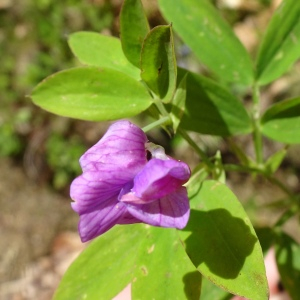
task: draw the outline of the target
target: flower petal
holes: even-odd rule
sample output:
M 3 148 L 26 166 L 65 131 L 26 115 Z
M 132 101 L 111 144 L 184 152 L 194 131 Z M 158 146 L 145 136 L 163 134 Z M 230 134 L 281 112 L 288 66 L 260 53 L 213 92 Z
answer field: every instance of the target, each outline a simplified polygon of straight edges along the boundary
M 123 186 L 127 184 L 127 179 L 122 178 L 122 173 L 107 172 L 87 171 L 73 181 L 70 188 L 70 194 L 71 198 L 76 202 L 71 205 L 75 211 L 80 214 L 89 212 L 94 210 L 98 206 L 102 203 L 114 197 L 117 198 Z
M 185 187 L 181 187 L 173 193 L 167 196 L 156 201 L 151 202 L 146 204 L 126 204 L 128 212 L 133 216 L 138 219 L 145 223 L 156 226 L 177 228 L 181 229 L 185 227 L 188 221 L 190 212 L 189 203 L 187 195 L 187 191 Z
M 150 160 L 142 170 L 135 176 L 134 181 L 134 185 L 132 191 L 136 197 L 140 198 L 146 202 L 151 201 L 162 198 L 169 194 L 174 192 L 188 180 L 190 176 L 190 170 L 187 164 L 173 159 L 164 160 L 156 159 L 155 158 Z
M 97 207 L 94 207 L 94 210 L 80 215 L 80 218 L 78 228 L 79 232 L 82 242 L 88 241 L 102 234 L 111 228 L 119 222 L 126 211 L 126 206 L 122 203 L 113 198 L 111 199 L 99 204 Z M 73 210 L 77 209 L 73 207 L 77 203 L 72 203 Z
M 101 138 L 99 142 L 92 147 L 80 158 L 80 162 L 83 172 L 90 170 L 96 170 L 102 172 L 111 171 L 123 173 L 123 178 L 132 179 L 142 168 L 147 162 L 145 144 L 147 142 L 147 138 L 143 131 L 140 128 L 128 121 L 123 120 L 115 123 L 110 126 L 105 135 Z

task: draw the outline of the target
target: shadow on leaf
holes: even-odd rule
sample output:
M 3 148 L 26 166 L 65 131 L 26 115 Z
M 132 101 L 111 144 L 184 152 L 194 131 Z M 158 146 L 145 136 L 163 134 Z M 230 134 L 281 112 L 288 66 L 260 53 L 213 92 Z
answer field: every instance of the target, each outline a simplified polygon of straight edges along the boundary
M 233 279 L 237 277 L 243 266 L 247 256 L 251 254 L 257 240 L 256 236 L 251 233 L 250 228 L 241 218 L 233 217 L 226 209 L 217 209 L 206 212 L 191 210 L 190 220 L 184 231 L 192 232 L 185 241 L 186 247 L 186 251 L 195 266 L 201 270 L 201 265 L 206 265 L 210 272 L 223 278 Z

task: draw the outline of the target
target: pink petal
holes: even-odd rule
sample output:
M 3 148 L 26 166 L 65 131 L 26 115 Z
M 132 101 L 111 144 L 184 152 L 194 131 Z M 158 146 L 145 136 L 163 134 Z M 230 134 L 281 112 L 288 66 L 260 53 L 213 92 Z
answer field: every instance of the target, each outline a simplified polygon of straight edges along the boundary
M 126 204 L 128 212 L 133 216 L 138 219 L 145 223 L 156 226 L 177 228 L 181 229 L 185 227 L 188 221 L 190 212 L 189 205 L 186 188 L 184 187 L 180 187 L 173 193 L 167 196 L 156 201 L 151 202 L 146 204 Z
M 108 172 L 110 171 L 105 172 L 89 171 L 84 173 L 73 181 L 70 188 L 70 194 L 71 198 L 75 201 L 72 206 L 75 211 L 80 214 L 92 211 L 102 203 L 114 197 L 117 198 L 122 188 L 127 182 L 127 178 L 123 178 L 124 172 L 120 173 Z
M 190 176 L 190 170 L 188 166 L 184 163 L 173 159 L 164 160 L 158 159 L 151 159 L 142 170 L 138 173 L 134 179 L 134 185 L 132 191 L 135 196 L 147 202 L 162 198 L 174 192 L 188 180 Z
M 140 128 L 128 121 L 122 120 L 124 121 L 119 121 L 111 125 L 108 129 L 105 135 L 101 138 L 99 142 L 92 147 L 80 158 L 80 162 L 83 172 L 90 170 L 96 170 L 104 172 L 108 170 L 116 172 L 125 172 L 124 177 L 131 179 L 137 174 L 147 162 L 145 144 L 147 142 L 147 138 L 143 131 Z
M 121 220 L 123 215 L 126 210 L 124 203 L 119 202 L 115 199 L 110 199 L 100 204 L 96 207 L 94 207 L 94 210 L 80 215 L 80 218 L 78 228 L 79 232 L 82 242 L 85 242 L 94 238 L 102 234 L 117 224 L 119 220 Z M 76 205 L 76 203 L 71 203 L 72 207 Z

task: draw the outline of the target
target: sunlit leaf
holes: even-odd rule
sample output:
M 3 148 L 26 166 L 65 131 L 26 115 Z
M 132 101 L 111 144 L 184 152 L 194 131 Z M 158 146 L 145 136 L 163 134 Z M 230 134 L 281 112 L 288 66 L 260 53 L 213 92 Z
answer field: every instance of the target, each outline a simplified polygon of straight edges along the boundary
M 108 232 L 92 242 L 88 247 L 76 260 L 69 268 L 63 278 L 54 296 L 54 300 L 79 299 L 111 299 L 115 296 L 132 281 L 135 272 L 136 254 L 140 244 L 143 240 L 144 233 L 144 229 L 142 225 L 129 225 L 127 226 L 116 226 Z
M 253 80 L 253 67 L 249 56 L 245 49 L 235 35 L 230 27 L 222 18 L 210 2 L 206 0 L 199 1 L 197 0 L 159 0 L 158 3 L 163 14 L 169 22 L 173 24 L 175 30 L 183 40 L 193 51 L 198 58 L 211 70 L 226 82 L 236 82 L 244 84 L 250 84 Z
M 149 30 L 149 25 L 142 4 L 140 0 L 125 0 L 122 7 L 120 15 L 120 26 L 122 47 L 125 55 L 130 62 L 134 65 L 140 68 L 141 51 L 144 38 L 148 34 Z
M 141 299 L 145 300 L 160 299 L 185 299 L 194 300 L 199 299 L 200 295 L 201 279 L 201 275 L 195 268 L 186 254 L 179 238 L 177 231 L 174 229 L 166 229 L 147 226 L 145 233 L 145 237 L 140 248 L 140 252 L 136 254 L 140 256 L 136 269 L 136 278 L 134 278 L 132 285 L 132 299 Z
M 38 85 L 32 92 L 31 97 L 35 104 L 48 111 L 59 115 L 86 120 L 97 121 L 108 120 L 112 120 L 134 116 L 148 108 L 151 104 L 151 97 L 143 85 L 125 74 L 111 69 L 104 69 L 93 67 L 84 67 L 67 70 L 57 73 L 47 78 Z
M 189 222 L 185 229 L 179 233 L 186 244 L 186 251 L 194 264 L 202 274 L 216 285 L 229 292 L 249 299 L 268 300 L 268 287 L 263 258 L 262 251 L 254 229 L 241 204 L 235 196 L 226 185 L 216 181 L 204 181 L 199 188 L 199 192 L 191 200 L 192 211 Z
M 144 40 L 141 57 L 141 76 L 142 78 L 153 92 L 161 99 L 165 102 L 171 101 L 176 88 L 177 69 L 174 48 L 172 29 L 171 25 L 161 25 L 163 26 L 158 26 L 151 30 Z
M 124 73 L 138 80 L 140 79 L 140 70 L 132 65 L 126 58 L 123 53 L 120 40 L 114 37 L 102 35 L 98 33 L 94 32 L 77 32 L 70 35 L 68 42 L 71 49 L 74 54 L 78 59 L 81 63 L 90 66 L 95 66 L 105 68 L 110 68 Z
M 262 42 L 257 59 L 257 64 L 256 73 L 257 81 L 261 84 L 266 84 L 274 80 L 279 77 L 289 69 L 292 65 L 300 56 L 300 1 L 290 0 L 284 0 L 275 12 L 267 29 L 266 34 Z
M 283 143 L 292 144 L 296 144 L 300 143 L 300 98 L 294 98 L 296 99 L 287 100 L 277 103 L 270 107 L 265 113 L 262 118 L 262 130 L 263 134 L 270 138 Z

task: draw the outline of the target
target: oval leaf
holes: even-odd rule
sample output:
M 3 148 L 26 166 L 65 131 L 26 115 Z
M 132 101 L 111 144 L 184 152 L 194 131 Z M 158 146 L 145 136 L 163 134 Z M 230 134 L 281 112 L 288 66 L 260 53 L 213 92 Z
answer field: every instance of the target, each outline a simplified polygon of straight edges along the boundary
M 272 139 L 283 143 L 292 144 L 300 144 L 300 98 L 293 99 L 282 101 L 274 105 L 268 109 L 265 113 L 262 118 L 262 130 L 263 134 Z
M 130 62 L 139 68 L 140 68 L 140 64 L 142 44 L 145 37 L 148 33 L 150 29 L 142 4 L 140 0 L 125 0 L 122 7 L 120 17 L 120 34 L 122 46 L 125 55 Z
M 253 73 L 251 61 L 249 56 L 245 49 L 235 35 L 230 27 L 221 17 L 209 1 L 205 0 L 200 1 L 196 0 L 159 0 L 159 5 L 162 12 L 168 21 L 172 23 L 176 32 L 180 35 L 183 40 L 193 51 L 196 55 L 205 65 L 226 82 L 237 82 L 245 84 L 250 84 L 253 80 Z
M 169 102 L 172 98 L 176 88 L 177 69 L 174 48 L 172 29 L 170 25 L 161 25 L 163 26 L 158 26 L 151 30 L 144 40 L 141 57 L 141 76 L 142 78 L 153 92 L 161 99 L 165 102 Z
M 252 128 L 251 121 L 245 109 L 240 101 L 236 98 L 226 89 L 224 87 L 205 77 L 189 72 L 186 82 L 186 104 L 184 114 L 180 126 L 184 129 L 206 134 L 221 136 L 228 136 L 251 132 Z M 179 73 L 180 77 L 183 75 Z M 184 73 L 181 70 L 180 73 Z
M 258 83 L 262 84 L 266 84 L 274 80 L 288 70 L 291 66 L 300 56 L 300 1 L 290 0 L 284 0 L 275 12 L 267 29 L 266 34 L 262 42 L 257 59 L 256 75 Z
M 161 228 L 146 226 L 145 238 L 141 244 L 140 252 L 136 254 L 139 257 L 136 269 L 136 276 L 133 280 L 132 287 L 132 299 L 141 299 L 145 300 L 160 299 L 186 299 L 195 300 L 200 298 L 201 274 L 197 271 L 184 250 L 176 230 L 169 228 Z
M 81 63 L 90 66 L 94 66 L 113 69 L 124 73 L 136 79 L 136 80 L 140 80 L 140 70 L 132 65 L 126 58 L 123 53 L 120 40 L 114 37 L 101 35 L 95 32 L 77 32 L 70 35 L 68 42 L 71 49 L 74 54 L 78 59 Z
M 142 225 L 115 226 L 108 232 L 95 240 L 81 254 L 69 268 L 65 274 L 54 296 L 53 300 L 80 299 L 111 299 L 119 293 L 124 287 L 130 283 L 134 275 L 136 259 L 136 252 L 144 236 L 144 229 Z
M 151 104 L 151 97 L 143 85 L 123 73 L 110 69 L 104 69 L 89 67 L 81 67 L 68 70 L 57 73 L 47 78 L 34 89 L 31 95 L 33 102 L 37 105 L 48 111 L 59 115 L 86 120 L 97 121 L 112 120 L 134 116 L 148 108 Z
M 285 288 L 288 292 L 292 299 L 299 299 L 300 291 L 300 284 L 299 286 L 300 278 L 300 245 L 288 235 L 284 233 L 282 233 L 279 239 L 275 248 L 276 254 L 276 259 L 279 272 L 281 276 L 281 280 Z
M 263 258 L 262 251 L 253 227 L 242 206 L 235 196 L 226 185 L 216 181 L 205 181 L 201 186 L 199 192 L 191 201 L 192 210 L 189 222 L 184 231 L 180 232 L 182 237 L 185 241 L 186 249 L 187 253 L 194 264 L 203 275 L 215 284 L 229 292 L 249 299 L 258 300 L 268 300 L 268 287 Z

